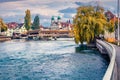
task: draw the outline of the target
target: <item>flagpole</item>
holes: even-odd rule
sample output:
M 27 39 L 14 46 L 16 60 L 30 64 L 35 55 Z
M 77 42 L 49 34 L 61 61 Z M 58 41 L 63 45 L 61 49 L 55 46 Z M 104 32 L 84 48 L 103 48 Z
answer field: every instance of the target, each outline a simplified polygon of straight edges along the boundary
M 1 29 L 2 27 L 1 22 L 0 24 L 0 36 L 1 34 Z M 2 21 L 0 18 L 0 22 Z
M 118 36 L 118 41 L 117 45 L 120 45 L 119 40 L 119 30 L 120 32 L 119 27 L 119 0 L 118 1 L 117 9 L 118 19 L 118 34 L 117 32 Z

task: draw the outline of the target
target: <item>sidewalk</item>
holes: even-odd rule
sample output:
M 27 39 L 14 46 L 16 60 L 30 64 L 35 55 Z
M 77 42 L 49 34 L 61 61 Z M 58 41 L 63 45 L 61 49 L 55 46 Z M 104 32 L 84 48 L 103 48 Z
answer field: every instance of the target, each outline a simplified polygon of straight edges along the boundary
M 117 66 L 118 76 L 118 80 L 120 80 L 120 47 L 115 45 L 114 46 L 116 50 L 116 60 Z

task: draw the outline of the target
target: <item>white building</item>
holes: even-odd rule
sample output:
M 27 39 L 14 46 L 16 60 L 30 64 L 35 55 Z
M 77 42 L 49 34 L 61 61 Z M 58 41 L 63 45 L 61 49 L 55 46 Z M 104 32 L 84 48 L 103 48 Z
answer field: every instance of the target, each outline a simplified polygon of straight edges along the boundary
M 27 31 L 23 23 L 17 25 L 19 26 L 15 28 L 14 33 L 25 34 Z
M 62 22 L 60 16 L 57 16 L 57 20 L 55 16 L 52 16 L 51 21 L 51 25 L 50 29 L 55 30 L 72 30 L 72 23 L 71 25 L 70 20 L 66 22 Z
M 25 34 L 27 31 L 23 23 L 19 24 L 17 24 L 14 28 L 13 23 L 11 28 L 11 25 L 9 26 L 7 32 L 6 30 L 6 35 L 9 36 L 13 36 L 13 34 Z

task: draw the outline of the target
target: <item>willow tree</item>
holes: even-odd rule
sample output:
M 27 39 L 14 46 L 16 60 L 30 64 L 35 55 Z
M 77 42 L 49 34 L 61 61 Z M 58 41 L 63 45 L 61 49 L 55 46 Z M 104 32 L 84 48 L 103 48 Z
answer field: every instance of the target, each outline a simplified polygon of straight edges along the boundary
M 25 12 L 26 14 L 24 20 L 25 28 L 28 30 L 30 30 L 31 26 L 31 17 L 30 10 L 27 9 Z
M 82 6 L 84 7 L 80 7 L 77 9 L 77 13 L 73 21 L 74 29 L 75 41 L 78 45 L 78 43 L 84 43 L 82 42 L 87 41 L 87 43 L 88 43 L 94 40 L 95 38 L 96 37 L 100 35 L 98 34 L 104 34 L 105 29 L 109 29 L 105 27 L 107 27 L 107 23 L 108 23 L 106 18 L 103 13 L 104 11 L 104 9 L 100 7 L 99 8 L 98 10 L 98 6 L 96 11 L 96 7 L 88 6 Z
M 0 32 L 6 31 L 8 27 L 7 26 L 1 18 L 0 19 Z

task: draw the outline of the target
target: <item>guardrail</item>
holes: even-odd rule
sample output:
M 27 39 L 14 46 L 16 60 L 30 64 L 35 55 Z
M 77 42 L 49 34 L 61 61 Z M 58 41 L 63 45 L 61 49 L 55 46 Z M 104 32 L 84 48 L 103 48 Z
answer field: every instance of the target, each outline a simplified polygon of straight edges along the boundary
M 99 40 L 97 40 L 96 43 L 96 45 L 99 50 L 103 50 L 104 48 L 105 52 L 106 50 L 108 54 L 110 59 L 110 62 L 106 72 L 103 78 L 103 80 L 117 80 L 117 66 L 115 61 L 116 55 L 116 51 L 112 44 L 110 44 L 110 43 Z M 101 48 L 103 49 L 100 49 Z

